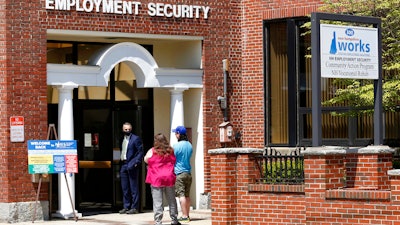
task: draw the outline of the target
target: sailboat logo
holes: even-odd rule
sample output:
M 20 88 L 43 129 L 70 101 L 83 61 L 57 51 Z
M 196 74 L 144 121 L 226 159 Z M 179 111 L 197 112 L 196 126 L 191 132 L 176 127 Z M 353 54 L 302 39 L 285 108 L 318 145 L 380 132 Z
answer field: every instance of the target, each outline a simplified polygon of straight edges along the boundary
M 355 34 L 354 30 L 349 28 L 345 32 L 345 34 L 349 37 L 337 37 L 336 32 L 337 31 L 332 31 L 332 36 L 329 53 L 332 54 L 338 54 L 338 52 L 346 52 L 346 54 L 361 53 L 370 53 L 371 51 L 371 44 L 365 41 L 364 39 L 356 37 L 351 37 Z
M 336 38 L 336 32 L 333 32 L 333 37 L 331 43 L 330 50 L 330 54 L 335 54 L 337 53 Z

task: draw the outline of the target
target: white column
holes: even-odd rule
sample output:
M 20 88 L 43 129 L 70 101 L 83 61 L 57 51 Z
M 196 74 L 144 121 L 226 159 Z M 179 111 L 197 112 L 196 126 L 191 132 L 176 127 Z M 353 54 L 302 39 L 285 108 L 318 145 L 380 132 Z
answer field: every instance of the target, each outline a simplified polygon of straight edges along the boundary
M 170 105 L 171 103 L 170 111 L 171 109 L 170 113 L 171 119 L 170 117 L 171 125 L 170 140 L 170 144 L 172 145 L 177 142 L 175 135 L 172 131 L 172 129 L 176 128 L 178 126 L 184 126 L 184 118 L 183 97 L 183 92 L 189 88 L 173 88 L 175 89 L 170 89 L 171 96 L 171 100 Z
M 73 110 L 73 89 L 79 86 L 75 84 L 65 84 L 57 86 L 59 95 L 58 114 L 58 136 L 59 140 L 74 140 Z M 58 193 L 59 209 L 54 216 L 63 218 L 68 219 L 66 218 L 80 217 L 75 209 L 75 182 L 73 173 L 62 173 L 58 175 Z

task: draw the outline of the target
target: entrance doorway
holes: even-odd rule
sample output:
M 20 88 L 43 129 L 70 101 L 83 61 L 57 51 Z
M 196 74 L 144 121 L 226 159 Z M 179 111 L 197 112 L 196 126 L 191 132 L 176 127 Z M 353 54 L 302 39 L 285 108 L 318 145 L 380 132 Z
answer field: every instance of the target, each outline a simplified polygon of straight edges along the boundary
M 127 62 L 121 62 L 116 65 L 109 75 L 108 86 L 89 86 L 81 85 L 73 91 L 74 138 L 78 144 L 79 171 L 75 176 L 75 206 L 77 210 L 84 213 L 90 211 L 113 211 L 122 207 L 122 201 L 119 174 L 119 136 L 121 135 L 122 123 L 127 121 L 132 123 L 134 132 L 143 139 L 144 149 L 150 148 L 153 140 L 153 89 L 139 88 L 136 82 L 136 75 Z M 86 65 L 98 51 L 109 45 L 109 43 L 100 43 L 57 41 L 48 41 L 48 63 L 63 64 Z M 50 87 L 48 91 L 49 99 L 49 121 L 58 125 L 57 108 L 58 90 Z M 143 185 L 140 189 L 142 198 L 141 203 L 141 209 L 152 207 L 151 197 L 144 184 L 143 174 L 141 178 Z M 57 177 L 53 176 L 52 189 L 52 210 L 57 209 Z M 153 49 L 151 45 L 142 46 L 151 54 Z M 145 173 L 144 166 L 141 173 Z
M 133 132 L 142 138 L 144 151 L 152 147 L 153 141 L 154 127 L 153 118 L 153 113 L 152 90 L 149 90 L 150 97 L 148 101 L 141 101 L 140 105 L 130 101 L 110 103 L 109 101 L 102 101 L 80 100 L 74 101 L 74 134 L 78 144 L 78 150 L 79 170 L 75 177 L 75 201 L 76 209 L 83 214 L 115 212 L 122 208 L 122 199 L 119 175 L 119 138 L 122 134 L 122 124 L 129 121 L 133 127 Z M 143 163 L 140 178 L 141 210 L 151 210 L 152 206 L 152 199 L 149 185 L 144 183 L 146 171 L 145 166 Z M 51 209 L 54 213 L 58 206 L 58 195 L 57 190 L 58 178 L 55 174 L 52 178 L 51 189 L 52 189 L 51 200 Z M 58 124 L 57 119 L 58 110 L 57 105 L 49 104 L 48 111 L 49 123 Z
M 106 211 L 116 211 L 122 208 L 122 199 L 119 172 L 120 168 L 119 159 L 120 155 L 119 140 L 122 134 L 121 130 L 123 122 L 130 122 L 133 127 L 133 132 L 143 139 L 144 151 L 152 146 L 153 132 L 152 104 L 137 105 L 137 104 L 125 102 L 116 104 L 112 104 L 107 101 L 75 101 L 74 108 L 75 138 L 78 143 L 79 172 L 76 175 L 76 205 L 78 210 L 83 213 Z M 152 205 L 150 193 L 144 182 L 145 175 L 145 168 L 143 164 L 140 178 L 141 182 L 140 190 L 142 198 L 141 201 L 141 210 L 150 209 Z

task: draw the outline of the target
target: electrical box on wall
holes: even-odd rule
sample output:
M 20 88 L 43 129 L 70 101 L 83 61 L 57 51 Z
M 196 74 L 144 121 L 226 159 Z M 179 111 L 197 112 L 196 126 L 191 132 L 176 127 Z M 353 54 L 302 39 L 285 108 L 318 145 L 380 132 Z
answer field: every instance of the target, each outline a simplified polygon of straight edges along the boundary
M 219 125 L 220 138 L 220 142 L 222 143 L 231 142 L 233 139 L 233 127 L 230 122 L 224 122 Z

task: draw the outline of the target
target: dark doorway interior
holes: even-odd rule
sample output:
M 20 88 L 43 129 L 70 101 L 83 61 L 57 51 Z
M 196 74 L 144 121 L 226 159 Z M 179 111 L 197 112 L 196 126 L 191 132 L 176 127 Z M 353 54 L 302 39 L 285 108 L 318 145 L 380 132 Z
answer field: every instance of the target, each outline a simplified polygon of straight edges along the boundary
M 153 90 L 146 88 L 137 88 L 135 75 L 128 65 L 122 62 L 112 70 L 110 74 L 108 87 L 100 87 L 80 86 L 73 91 L 74 123 L 74 138 L 78 144 L 78 150 L 79 170 L 75 177 L 75 208 L 81 212 L 106 212 L 119 209 L 122 205 L 120 193 L 119 174 L 119 145 L 118 141 L 121 131 L 122 123 L 126 121 L 131 122 L 133 126 L 133 131 L 143 139 L 144 149 L 148 149 L 152 146 L 154 129 L 153 114 Z M 85 65 L 93 54 L 109 44 L 109 43 L 72 42 L 56 41 L 47 41 L 48 53 L 47 58 L 49 63 Z M 56 99 L 57 89 L 49 88 L 48 94 L 55 98 L 48 105 L 48 123 L 54 123 L 58 130 L 58 105 Z M 56 173 L 51 176 L 50 193 L 50 212 L 56 212 L 58 208 L 58 177 Z M 152 205 L 149 187 L 144 184 L 145 168 L 143 164 L 141 193 L 142 199 L 142 209 L 151 209 Z M 143 45 L 151 55 L 153 51 L 153 45 Z
M 87 104 L 79 104 L 76 111 L 78 115 L 76 117 L 75 136 L 78 141 L 79 172 L 76 176 L 76 191 L 77 205 L 81 209 L 112 209 L 113 203 L 113 184 L 112 161 L 112 152 L 113 148 L 112 143 L 112 109 L 103 104 L 101 105 L 85 103 Z
M 74 102 L 74 134 L 78 144 L 78 150 L 79 170 L 75 177 L 75 199 L 76 209 L 84 215 L 98 213 L 106 213 L 118 211 L 122 206 L 121 190 L 119 176 L 119 139 L 123 122 L 128 122 L 132 123 L 134 132 L 142 138 L 144 147 L 144 152 L 152 146 L 154 129 L 153 116 L 153 105 L 151 100 L 147 101 L 141 101 L 139 105 L 132 101 L 113 103 L 109 101 L 78 100 Z M 152 200 L 149 188 L 144 182 L 145 174 L 145 165 L 143 164 L 140 180 L 142 181 L 141 190 L 141 210 L 150 210 L 152 207 Z M 57 211 L 58 207 L 58 174 L 52 175 L 50 199 L 51 209 L 52 213 Z M 48 110 L 49 122 L 54 124 L 58 128 L 57 114 L 58 116 L 58 104 L 49 104 Z
M 85 213 L 116 211 L 122 207 L 122 200 L 119 176 L 119 138 L 121 134 L 121 127 L 124 122 L 130 122 L 133 126 L 133 132 L 143 138 L 144 149 L 150 148 L 152 144 L 153 130 L 152 108 L 147 105 L 137 105 L 132 102 L 119 103 L 118 105 L 112 105 L 106 101 L 76 101 L 75 106 L 75 138 L 78 142 L 79 173 L 76 176 L 76 200 L 77 208 L 80 212 Z M 150 194 L 146 189 L 144 182 L 144 175 L 141 175 L 140 180 L 142 180 L 141 193 L 142 198 L 141 210 L 151 208 L 152 202 L 148 202 Z

